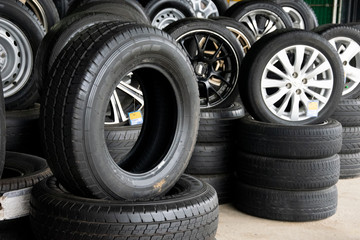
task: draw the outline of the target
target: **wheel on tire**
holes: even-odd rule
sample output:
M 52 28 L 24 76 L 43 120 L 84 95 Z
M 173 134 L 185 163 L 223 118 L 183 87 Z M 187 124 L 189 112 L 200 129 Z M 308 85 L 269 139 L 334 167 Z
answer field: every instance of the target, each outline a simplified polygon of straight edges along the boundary
M 151 0 L 146 4 L 145 11 L 151 21 L 151 25 L 156 27 L 160 29 L 163 29 L 170 24 L 184 18 L 191 17 L 195 17 L 196 15 L 195 11 L 193 10 L 191 5 L 185 0 Z
M 207 108 L 217 108 L 228 107 L 234 103 L 236 97 L 238 97 L 238 80 L 240 72 L 240 67 L 244 54 L 240 44 L 233 34 L 220 23 L 207 19 L 199 19 L 191 18 L 189 19 L 183 19 L 170 25 L 164 29 L 167 32 L 181 44 L 187 53 L 196 74 L 198 86 L 200 93 L 200 104 L 202 109 Z
M 329 41 L 331 45 L 335 48 L 338 53 L 343 64 L 344 70 L 346 77 L 343 92 L 342 94 L 343 98 L 348 98 L 352 99 L 360 97 L 360 85 L 358 79 L 360 75 L 360 31 L 354 28 L 349 27 L 340 25 L 327 25 L 327 27 L 319 27 L 319 29 L 312 30 L 320 34 Z
M 320 123 L 324 121 L 335 112 L 336 106 L 340 100 L 343 88 L 344 81 L 344 73 L 341 61 L 338 54 L 332 46 L 323 38 L 315 33 L 302 30 L 284 30 L 267 36 L 261 41 L 256 42 L 246 56 L 243 62 L 241 70 L 241 78 L 239 82 L 240 92 L 241 97 L 247 111 L 255 118 L 262 121 L 292 125 L 298 125 Z
M 34 104 L 38 99 L 37 79 L 33 78 L 33 73 L 35 55 L 39 45 L 45 33 L 44 29 L 32 11 L 19 1 L 0 0 L 0 65 L 6 108 L 9 109 L 23 109 Z
M 3 94 L 3 90 L 1 86 L 0 88 L 0 178 L 1 178 L 5 162 L 6 142 L 6 131 L 5 104 Z M 1 72 L 0 74 L 0 82 L 1 80 Z
M 290 18 L 284 10 L 277 4 L 273 2 L 269 1 L 260 0 L 258 1 L 243 1 L 237 3 L 232 6 L 225 12 L 225 16 L 231 17 L 236 19 L 237 21 L 242 22 L 251 30 L 256 40 L 260 39 L 261 37 L 278 29 L 292 28 L 292 22 Z
M 218 221 L 218 199 L 215 191 L 210 185 L 185 174 L 167 194 L 150 201 L 120 201 L 84 198 L 76 196 L 66 191 L 54 177 L 49 178 L 43 181 L 34 188 L 31 200 L 31 224 L 34 232 L 39 240 L 50 240 L 77 239 L 90 237 L 94 240 L 107 239 L 123 239 L 158 238 L 179 240 L 184 239 L 214 239 L 216 233 Z M 99 227 L 105 223 L 108 227 Z
M 187 1 L 193 8 L 196 14 L 196 17 L 201 18 L 205 18 L 216 17 L 221 15 L 225 12 L 228 7 L 227 2 L 223 0 L 187 0 Z
M 111 22 L 97 24 L 83 31 L 64 48 L 51 69 L 51 78 L 42 102 L 41 109 L 44 142 L 48 156 L 49 164 L 55 175 L 64 186 L 71 191 L 84 196 L 95 196 L 100 198 L 135 199 L 151 198 L 162 194 L 170 189 L 180 177 L 187 165 L 195 145 L 199 122 L 199 96 L 194 73 L 186 54 L 169 35 L 152 27 L 128 23 Z M 126 78 L 131 72 L 139 81 L 145 102 L 144 121 L 140 135 L 135 145 L 122 163 L 118 166 L 109 153 L 104 136 L 104 121 L 112 93 L 122 79 Z M 71 66 L 82 66 L 75 69 Z M 88 71 L 93 72 L 89 76 Z
M 316 27 L 318 26 L 318 21 L 316 16 L 312 8 L 303 0 L 271 0 L 273 1 L 281 6 L 286 13 L 288 14 L 292 21 L 293 25 L 294 28 L 307 30 L 311 30 Z

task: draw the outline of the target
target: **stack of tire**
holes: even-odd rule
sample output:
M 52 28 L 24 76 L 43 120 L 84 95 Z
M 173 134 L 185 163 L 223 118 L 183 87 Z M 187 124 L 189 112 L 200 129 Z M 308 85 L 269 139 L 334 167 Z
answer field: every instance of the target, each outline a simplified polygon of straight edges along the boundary
M 276 220 L 287 221 L 311 221 L 323 219 L 335 214 L 337 206 L 337 190 L 336 186 L 340 173 L 340 160 L 337 154 L 340 150 L 342 145 L 342 126 L 338 121 L 329 118 L 334 112 L 340 100 L 343 89 L 343 80 L 344 72 L 340 58 L 335 50 L 326 39 L 313 32 L 292 29 L 275 31 L 263 37 L 255 43 L 245 57 L 242 66 L 242 77 L 240 81 L 240 92 L 245 108 L 251 116 L 238 120 L 236 132 L 237 166 L 237 181 L 235 205 L 240 211 L 259 217 Z
M 340 156 L 341 164 L 340 179 L 360 177 L 360 99 L 360 86 L 359 82 L 360 72 L 360 32 L 356 25 L 346 26 L 347 25 L 327 24 L 319 27 L 313 30 L 320 34 L 329 41 L 338 52 L 344 67 L 346 77 L 341 101 L 337 107 L 335 112 L 332 116 L 332 118 L 336 119 L 343 125 L 343 142 L 341 150 L 339 154 Z

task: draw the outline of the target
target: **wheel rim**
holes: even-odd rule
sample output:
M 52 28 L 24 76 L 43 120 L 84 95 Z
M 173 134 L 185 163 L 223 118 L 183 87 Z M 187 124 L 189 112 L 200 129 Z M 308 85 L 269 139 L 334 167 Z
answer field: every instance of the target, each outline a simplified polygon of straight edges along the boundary
M 344 69 L 346 76 L 344 88 L 342 95 L 346 95 L 350 93 L 359 86 L 360 80 L 359 78 L 360 74 L 360 45 L 356 42 L 350 38 L 344 37 L 337 37 L 330 40 L 329 41 L 332 46 L 334 46 L 338 53 L 343 64 Z
M 105 124 L 110 125 L 119 124 L 128 122 L 129 118 L 128 115 L 130 112 L 143 110 L 144 106 L 144 102 L 143 95 L 142 91 L 140 90 L 140 86 L 138 82 L 132 78 L 132 74 L 129 74 L 126 78 L 119 83 L 113 93 L 110 99 L 108 110 L 105 117 Z
M 177 40 L 184 48 L 194 68 L 199 87 L 200 95 L 200 104 L 201 108 L 208 108 L 217 106 L 226 100 L 229 95 L 233 92 L 238 80 L 239 68 L 239 60 L 233 47 L 227 40 L 220 35 L 214 32 L 206 30 L 197 30 L 185 34 L 179 37 Z
M 219 12 L 217 7 L 213 1 L 209 0 L 187 0 L 192 6 L 198 18 L 204 18 L 215 17 L 219 16 Z
M 283 10 L 289 15 L 291 19 L 293 24 L 293 28 L 301 29 L 305 29 L 305 23 L 303 18 L 299 12 L 295 9 L 291 7 L 283 7 Z
M 256 40 L 260 39 L 263 36 L 276 30 L 277 29 L 281 29 L 286 28 L 285 24 L 279 16 L 272 12 L 264 9 L 260 9 L 256 10 L 250 11 L 238 20 L 239 22 L 243 22 L 247 25 L 254 35 Z
M 157 29 L 162 29 L 164 28 L 173 22 L 177 21 L 181 19 L 185 18 L 185 16 L 182 12 L 177 9 L 173 8 L 167 8 L 162 10 L 158 13 L 156 15 L 153 19 L 152 22 L 152 26 L 159 28 Z
M 249 39 L 243 33 L 243 32 L 235 28 L 231 27 L 227 27 L 227 29 L 231 31 L 235 36 L 240 43 L 244 51 L 244 53 L 247 53 L 251 47 L 251 44 Z
M 4 93 L 5 98 L 13 95 L 17 93 L 27 82 L 30 77 L 32 71 L 33 65 L 33 55 L 31 46 L 25 34 L 14 24 L 6 19 L 0 18 L 0 53 L 1 51 L 0 60 L 0 66 L 2 74 L 2 81 Z
M 279 51 L 268 63 L 264 70 L 261 81 L 261 92 L 262 98 L 268 109 L 276 116 L 287 121 L 301 121 L 312 117 L 307 115 L 309 109 L 309 105 L 312 100 L 318 101 L 318 113 L 322 110 L 328 102 L 333 91 L 334 81 L 332 68 L 327 58 L 320 52 L 316 49 L 310 46 L 300 45 L 294 45 Z

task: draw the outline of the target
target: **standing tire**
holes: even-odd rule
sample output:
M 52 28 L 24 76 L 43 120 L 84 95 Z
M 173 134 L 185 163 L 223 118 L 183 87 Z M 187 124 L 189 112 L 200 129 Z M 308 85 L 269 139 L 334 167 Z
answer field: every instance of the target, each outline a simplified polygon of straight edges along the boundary
M 242 74 L 239 82 L 240 94 L 246 109 L 255 119 L 266 122 L 270 122 L 291 125 L 299 125 L 321 123 L 334 113 L 335 109 L 341 98 L 343 87 L 344 73 L 340 58 L 338 54 L 332 46 L 323 38 L 316 33 L 299 30 L 284 30 L 266 36 L 262 39 L 254 44 L 252 49 L 247 54 L 243 62 L 241 70 Z M 312 54 L 315 52 L 319 54 Z
M 193 70 L 185 53 L 170 36 L 157 29 L 141 25 L 114 22 L 112 23 L 100 23 L 83 31 L 65 47 L 55 62 L 50 73 L 51 78 L 41 105 L 41 116 L 44 135 L 43 139 L 51 168 L 58 179 L 69 190 L 80 195 L 111 199 L 146 199 L 161 195 L 166 192 L 174 185 L 186 168 L 195 144 L 199 121 L 199 98 Z M 104 121 L 107 108 L 112 93 L 121 79 L 127 77 L 130 72 L 138 77 L 144 97 L 145 106 L 144 113 L 145 118 L 139 138 L 135 145 L 120 166 L 116 164 L 110 154 L 104 138 Z M 88 71 L 93 72 L 89 76 Z
M 151 201 L 120 201 L 97 199 L 90 199 L 76 196 L 66 191 L 55 178 L 49 178 L 43 181 L 34 188 L 31 200 L 31 221 L 33 230 L 39 240 L 56 240 L 90 238 L 94 240 L 109 239 L 154 239 L 158 238 L 179 240 L 186 239 L 215 239 L 218 221 L 218 200 L 215 190 L 207 184 L 192 177 L 184 175 L 168 193 Z M 102 227 L 105 222 L 106 226 Z
M 198 84 L 198 88 L 200 92 L 200 106 L 202 109 L 209 108 L 226 108 L 233 104 L 238 96 L 238 81 L 240 73 L 240 65 L 244 56 L 241 46 L 235 36 L 220 23 L 207 19 L 202 19 L 188 18 L 176 22 L 163 29 L 168 33 L 179 43 L 183 46 L 193 66 Z
M 38 92 L 37 81 L 33 76 L 34 61 L 36 52 L 45 33 L 44 29 L 34 13 L 19 1 L 0 0 L 0 55 L 3 56 L 0 61 L 0 64 L 6 108 L 9 110 L 14 109 L 23 109 L 32 105 L 37 101 L 39 96 Z
M 290 18 L 284 10 L 277 4 L 273 2 L 264 0 L 259 0 L 257 1 L 244 1 L 238 2 L 230 7 L 225 13 L 225 16 L 233 18 L 238 21 L 244 23 L 251 31 L 256 40 L 258 40 L 267 34 L 279 29 L 292 28 L 292 22 Z
M 5 162 L 6 142 L 6 131 L 5 104 L 3 94 L 3 89 L 4 88 L 0 87 L 0 178 L 1 178 Z M 1 72 L 0 74 L 0 82 L 1 80 Z
M 45 0 L 32 0 L 28 1 L 25 1 L 26 6 L 28 6 L 35 14 L 47 32 L 56 22 L 60 20 L 58 11 L 57 10 L 56 6 L 53 1 Z
M 154 26 L 160 29 L 163 29 L 170 24 L 184 18 L 191 17 L 195 17 L 196 15 L 195 11 L 193 10 L 191 5 L 185 0 L 151 0 L 146 4 L 145 11 L 149 18 L 152 26 Z

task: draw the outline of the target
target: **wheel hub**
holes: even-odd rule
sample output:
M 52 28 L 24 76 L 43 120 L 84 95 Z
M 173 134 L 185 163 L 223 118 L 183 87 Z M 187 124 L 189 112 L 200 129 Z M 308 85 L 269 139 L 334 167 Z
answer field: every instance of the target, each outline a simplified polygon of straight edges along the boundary
M 208 64 L 203 62 L 199 62 L 195 64 L 195 72 L 198 76 L 205 77 L 208 71 Z
M 0 44 L 0 70 L 5 68 L 5 66 L 7 62 L 7 55 L 8 55 L 4 47 Z

